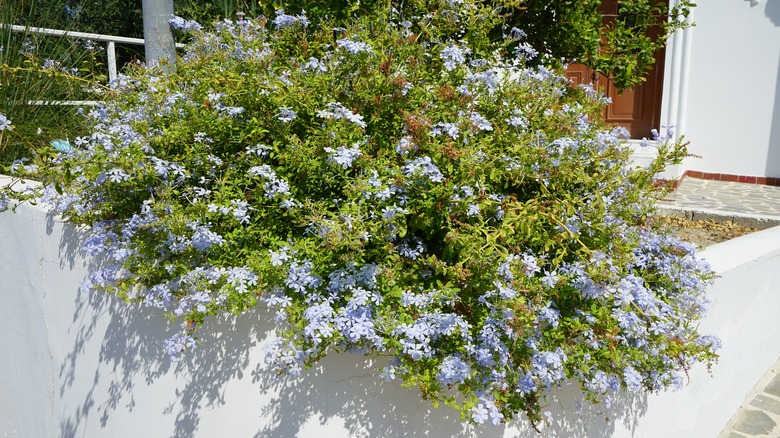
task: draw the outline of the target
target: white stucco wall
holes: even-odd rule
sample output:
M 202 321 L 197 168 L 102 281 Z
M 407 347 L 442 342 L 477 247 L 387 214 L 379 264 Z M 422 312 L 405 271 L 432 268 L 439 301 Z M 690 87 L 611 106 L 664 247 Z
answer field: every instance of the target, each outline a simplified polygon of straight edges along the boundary
M 17 437 L 412 437 L 539 437 L 520 421 L 505 427 L 465 428 L 450 407 L 435 409 L 413 392 L 379 379 L 362 357 L 346 355 L 329 357 L 299 380 L 278 383 L 262 364 L 262 348 L 272 328 L 271 315 L 262 309 L 206 325 L 204 344 L 180 363 L 170 364 L 161 347 L 169 329 L 156 312 L 106 296 L 79 293 L 79 284 L 93 262 L 79 254 L 79 232 L 48 217 L 37 207 L 22 206 L 16 214 L 0 213 L 0 430 L 0 436 Z M 563 388 L 549 407 L 557 421 L 546 430 L 542 437 L 639 437 L 678 436 L 710 438 L 717 435 L 757 381 L 780 354 L 780 318 L 775 317 L 780 301 L 775 285 L 780 283 L 780 229 L 772 229 L 708 249 L 706 255 L 722 276 L 711 290 L 712 309 L 701 330 L 721 335 L 724 346 L 720 362 L 710 377 L 701 366 L 691 371 L 691 383 L 680 392 L 619 400 L 609 409 L 601 405 L 576 409 L 579 398 L 574 387 Z
M 780 177 L 780 2 L 773 0 L 763 0 L 752 6 L 749 0 L 707 0 L 697 2 L 694 19 L 696 26 L 688 31 L 690 47 L 687 58 L 681 34 L 673 38 L 667 52 L 666 63 L 663 119 L 667 123 L 680 124 L 681 131 L 691 143 L 690 152 L 703 157 L 688 159 L 686 165 L 688 169 L 712 173 L 722 173 L 751 176 Z M 676 102 L 670 86 L 681 83 L 686 84 L 681 102 Z M 682 117 L 676 117 L 669 105 L 675 106 L 683 112 Z M 687 62 L 687 73 L 678 67 Z

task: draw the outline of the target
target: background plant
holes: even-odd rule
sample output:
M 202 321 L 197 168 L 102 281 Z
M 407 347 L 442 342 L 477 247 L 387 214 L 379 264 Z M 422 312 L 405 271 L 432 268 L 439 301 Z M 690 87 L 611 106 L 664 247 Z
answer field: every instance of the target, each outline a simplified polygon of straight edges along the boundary
M 616 15 L 606 12 L 601 0 L 485 0 L 482 5 L 493 8 L 493 14 L 503 17 L 491 31 L 494 41 L 501 41 L 505 32 L 514 27 L 528 32 L 526 43 L 541 55 L 536 62 L 554 63 L 567 62 L 581 62 L 610 77 L 618 88 L 629 88 L 643 82 L 653 64 L 655 55 L 665 46 L 668 35 L 686 26 L 685 18 L 696 4 L 688 0 L 677 2 L 670 8 L 668 2 L 655 0 L 619 0 Z M 436 12 L 436 3 L 423 0 L 407 0 L 400 2 L 388 0 L 290 0 L 262 1 L 236 0 L 175 0 L 174 5 L 178 15 L 206 23 L 240 14 L 246 17 L 271 16 L 279 9 L 297 12 L 305 10 L 314 23 L 327 17 L 332 25 L 343 25 L 353 18 L 387 14 L 391 10 L 401 11 L 405 20 Z M 2 0 L 22 5 L 34 23 L 55 27 L 117 35 L 143 37 L 141 2 L 129 0 L 48 0 L 44 6 L 37 0 Z M 119 55 L 123 62 L 142 57 L 141 50 L 126 47 Z
M 617 0 L 617 13 L 606 11 L 601 0 L 567 0 L 561 1 L 539 0 L 508 1 L 501 4 L 509 14 L 505 25 L 521 28 L 527 32 L 529 44 L 539 52 L 547 63 L 559 61 L 584 63 L 596 71 L 609 77 L 618 89 L 630 88 L 644 82 L 654 63 L 659 51 L 665 47 L 668 38 L 673 32 L 687 27 L 686 18 L 695 4 L 689 1 L 676 2 L 671 8 L 667 6 L 669 2 L 653 0 Z
M 489 34 L 502 20 L 485 3 L 437 2 L 434 14 L 411 20 L 395 16 L 361 20 L 347 27 L 314 26 L 307 15 L 278 12 L 268 20 L 223 22 L 207 33 L 196 23 L 177 18 L 174 24 L 195 34 L 174 75 L 136 66 L 113 85 L 104 105 L 89 111 L 90 134 L 74 139 L 75 151 L 12 166 L 20 177 L 35 172 L 44 180 L 43 200 L 70 222 L 91 226 L 84 250 L 104 261 L 85 285 L 157 308 L 177 327 L 165 346 L 172 359 L 197 345 L 199 328 L 207 318 L 226 313 L 239 314 L 259 302 L 275 311 L 279 337 L 266 349 L 266 362 L 281 374 L 297 375 L 328 353 L 345 351 L 387 358 L 379 376 L 418 388 L 424 398 L 458 408 L 469 421 L 501 423 L 523 411 L 534 424 L 541 420 L 545 392 L 569 379 L 578 380 L 592 401 L 609 400 L 618 390 L 653 391 L 682 385 L 685 371 L 696 362 L 712 363 L 718 341 L 695 330 L 705 308 L 704 290 L 711 273 L 692 247 L 655 228 L 652 221 L 653 177 L 666 161 L 680 160 L 685 147 L 662 141 L 657 162 L 649 169 L 631 169 L 621 129 L 608 129 L 592 118 L 605 102 L 589 87 L 575 88 L 548 68 L 524 66 L 534 53 L 514 28 L 498 43 Z
M 53 140 L 72 138 L 82 130 L 79 123 L 83 118 L 77 116 L 79 108 L 74 106 L 43 103 L 92 100 L 97 98 L 98 84 L 106 82 L 103 47 L 88 41 L 54 37 L 25 32 L 13 32 L 8 28 L 1 28 L 0 33 L 0 109 L 9 119 L 14 121 L 14 131 L 0 137 L 0 169 L 7 169 L 12 162 L 23 157 L 29 158 L 37 149 L 44 148 Z M 70 29 L 59 25 L 65 14 L 52 8 L 40 7 L 40 3 L 0 0 L 0 23 L 29 25 Z
M 486 30 L 492 42 L 501 46 L 505 36 L 513 28 L 522 29 L 528 34 L 522 43 L 528 52 L 540 55 L 528 58 L 526 62 L 559 67 L 568 62 L 581 62 L 608 76 L 618 88 L 630 88 L 644 81 L 659 50 L 664 47 L 668 35 L 686 25 L 685 18 L 694 4 L 686 0 L 669 9 L 665 3 L 652 0 L 620 0 L 617 17 L 605 17 L 599 1 L 495 0 L 479 4 L 484 8 L 491 8 L 492 27 Z M 5 43 L 0 65 L 25 66 L 27 71 L 0 69 L 0 93 L 7 104 L 5 110 L 15 122 L 20 136 L 5 136 L 5 143 L 0 145 L 0 165 L 7 166 L 15 160 L 33 154 L 30 142 L 40 145 L 63 137 L 65 132 L 77 132 L 74 114 L 77 108 L 58 106 L 27 106 L 28 101 L 56 101 L 85 99 L 83 82 L 66 80 L 63 74 L 53 81 L 51 73 L 40 71 L 45 61 L 50 58 L 66 69 L 77 69 L 81 75 L 95 80 L 104 74 L 105 57 L 98 45 L 85 51 L 73 40 L 20 34 L 2 30 L 0 37 Z M 397 2 L 386 0 L 366 0 L 357 2 L 348 0 L 291 0 L 272 2 L 259 2 L 244 0 L 175 0 L 175 9 L 179 15 L 205 22 L 220 18 L 274 16 L 276 10 L 307 11 L 307 19 L 315 24 L 327 17 L 332 26 L 344 26 L 355 17 L 383 16 L 393 11 L 400 14 L 399 22 L 418 19 L 441 11 L 436 3 L 420 0 Z M 0 0 L 0 22 L 143 38 L 142 13 L 139 2 L 132 0 Z M 143 58 L 142 48 L 119 45 L 117 53 L 119 66 Z M 34 50 L 22 50 L 25 43 Z M 44 136 L 31 136 L 40 130 Z
M 491 39 L 499 44 L 511 28 L 521 29 L 528 34 L 524 42 L 540 55 L 529 62 L 560 66 L 573 62 L 584 63 L 599 73 L 606 75 L 618 89 L 631 88 L 644 82 L 660 50 L 664 48 L 669 35 L 688 26 L 686 19 L 695 4 L 687 0 L 677 2 L 670 8 L 667 1 L 649 0 L 617 0 L 616 11 L 608 11 L 601 0 L 485 0 L 481 6 L 492 8 L 492 14 L 501 17 L 490 31 Z M 344 24 L 354 17 L 380 15 L 392 10 L 401 12 L 406 20 L 436 12 L 436 3 L 425 0 L 407 0 L 403 1 L 379 0 L 352 1 L 348 0 L 293 0 L 260 2 L 260 8 L 230 1 L 200 3 L 196 0 L 188 0 L 177 3 L 177 13 L 206 21 L 222 13 L 221 17 L 230 18 L 228 11 L 244 12 L 254 17 L 259 12 L 271 17 L 276 9 L 295 11 L 305 10 L 315 23 L 325 17 Z

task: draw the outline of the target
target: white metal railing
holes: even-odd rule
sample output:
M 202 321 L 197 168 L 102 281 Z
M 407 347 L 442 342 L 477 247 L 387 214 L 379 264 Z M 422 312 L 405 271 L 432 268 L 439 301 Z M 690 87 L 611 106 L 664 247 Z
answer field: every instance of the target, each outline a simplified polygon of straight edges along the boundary
M 25 26 L 0 24 L 0 28 L 10 29 L 13 32 L 21 32 L 62 37 L 83 39 L 101 42 L 105 42 L 108 61 L 108 73 L 109 81 L 113 80 L 117 78 L 116 52 L 116 43 L 143 46 L 145 43 L 144 39 L 80 32 Z M 178 42 L 175 47 L 180 48 L 185 46 Z
M 61 37 L 82 39 L 106 43 L 106 49 L 109 82 L 117 78 L 116 44 L 141 45 L 142 47 L 145 43 L 144 39 L 73 31 L 25 26 L 0 24 L 0 28 L 4 29 L 8 29 L 14 32 L 20 32 Z M 26 102 L 29 105 L 55 105 L 78 106 L 93 106 L 99 103 L 96 101 L 44 101 L 39 100 Z M 183 48 L 185 44 L 177 43 L 175 48 Z

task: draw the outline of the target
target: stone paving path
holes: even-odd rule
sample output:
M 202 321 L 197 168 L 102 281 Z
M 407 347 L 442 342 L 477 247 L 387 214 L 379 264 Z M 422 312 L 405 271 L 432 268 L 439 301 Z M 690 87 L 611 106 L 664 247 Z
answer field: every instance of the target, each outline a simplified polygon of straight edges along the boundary
M 747 397 L 742 405 L 718 438 L 736 438 L 767 437 L 776 438 L 780 437 L 780 359 L 758 383 Z
M 730 220 L 741 225 L 762 228 L 780 225 L 780 187 L 689 178 L 685 178 L 677 190 L 658 205 L 660 210 L 665 213 L 696 219 L 721 221 Z M 717 438 L 742 438 L 761 437 L 780 438 L 780 358 L 756 385 L 727 425 Z
M 670 195 L 663 201 L 659 203 L 659 209 L 667 213 L 687 217 L 692 219 L 715 220 L 723 221 L 730 220 L 741 225 L 759 228 L 766 228 L 780 224 L 780 187 L 752 184 L 685 178 L 675 193 Z

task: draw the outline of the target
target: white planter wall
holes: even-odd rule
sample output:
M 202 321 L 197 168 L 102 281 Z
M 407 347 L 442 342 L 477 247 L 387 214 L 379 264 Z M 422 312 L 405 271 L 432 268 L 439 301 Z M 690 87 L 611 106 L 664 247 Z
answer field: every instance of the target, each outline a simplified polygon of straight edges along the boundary
M 328 358 L 298 381 L 276 382 L 262 363 L 262 348 L 272 327 L 269 312 L 259 309 L 241 317 L 208 324 L 204 344 L 179 363 L 171 365 L 162 349 L 164 338 L 174 331 L 153 311 L 126 304 L 108 296 L 80 294 L 78 286 L 92 262 L 78 253 L 79 235 L 72 227 L 59 224 L 37 207 L 22 206 L 16 214 L 0 213 L 0 402 L 0 436 L 17 437 L 391 437 L 538 437 L 519 421 L 505 428 L 489 426 L 476 429 L 463 426 L 451 408 L 434 409 L 414 392 L 380 380 L 361 357 L 345 355 Z M 576 387 L 563 388 L 549 407 L 557 420 L 541 437 L 652 437 L 661 436 L 716 437 L 762 374 L 780 357 L 780 297 L 774 285 L 780 284 L 780 229 L 772 229 L 710 248 L 705 254 L 722 276 L 711 288 L 712 311 L 701 327 L 704 332 L 718 334 L 724 342 L 721 359 L 710 377 L 701 366 L 691 373 L 692 382 L 679 392 L 620 400 L 610 408 L 587 405 L 578 412 Z

